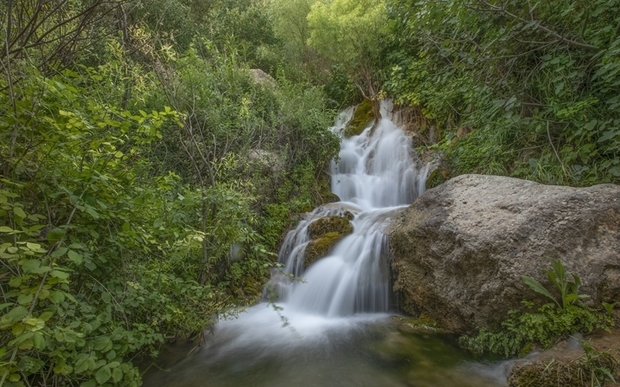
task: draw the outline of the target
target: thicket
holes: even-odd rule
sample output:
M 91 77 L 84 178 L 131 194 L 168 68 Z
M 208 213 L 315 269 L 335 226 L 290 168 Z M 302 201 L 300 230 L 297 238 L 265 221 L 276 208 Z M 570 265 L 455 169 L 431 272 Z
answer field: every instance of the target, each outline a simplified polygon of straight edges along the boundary
M 69 385 L 141 385 L 137 363 L 145 354 L 156 355 L 162 342 L 181 336 L 199 336 L 203 329 L 219 317 L 235 312 L 235 308 L 256 300 L 273 261 L 276 244 L 296 213 L 311 208 L 322 200 L 325 165 L 338 148 L 338 140 L 326 130 L 334 115 L 319 87 L 289 80 L 283 72 L 276 85 L 255 82 L 249 69 L 266 61 L 260 52 L 279 50 L 266 9 L 255 2 L 204 1 L 120 1 L 10 0 L 1 4 L 0 142 L 0 386 Z
M 620 181 L 620 100 L 617 91 L 620 80 L 620 2 L 616 0 L 555 0 L 533 1 L 506 0 L 496 1 L 452 0 L 430 1 L 406 0 L 387 0 L 387 8 L 391 22 L 388 35 L 391 39 L 384 51 L 389 63 L 385 68 L 383 89 L 400 103 L 418 108 L 422 132 L 434 127 L 439 134 L 439 144 L 434 146 L 444 153 L 451 165 L 453 175 L 472 172 L 508 175 L 554 184 L 581 185 Z

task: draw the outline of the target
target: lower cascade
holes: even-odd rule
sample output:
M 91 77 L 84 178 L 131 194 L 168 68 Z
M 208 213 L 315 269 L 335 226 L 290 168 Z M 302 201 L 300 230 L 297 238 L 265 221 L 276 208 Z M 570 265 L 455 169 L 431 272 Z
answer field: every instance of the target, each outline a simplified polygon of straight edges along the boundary
M 390 293 L 390 272 L 385 228 L 393 215 L 424 192 L 429 165 L 422 162 L 414 152 L 411 140 L 399 126 L 389 101 L 381 103 L 381 119 L 369 125 L 360 135 L 344 138 L 341 134 L 354 112 L 353 107 L 341 113 L 331 129 L 342 137 L 340 155 L 331 164 L 332 190 L 342 201 L 324 205 L 305 215 L 296 228 L 287 234 L 279 254 L 280 269 L 273 269 L 272 276 L 263 293 L 264 301 L 242 313 L 235 319 L 220 321 L 214 328 L 205 345 L 177 365 L 171 374 L 154 374 L 145 378 L 145 386 L 365 386 L 406 386 L 411 384 L 389 367 L 392 351 L 412 347 L 410 356 L 422 356 L 429 346 L 440 353 L 442 367 L 447 361 L 443 358 L 454 357 L 455 348 L 438 339 L 412 338 L 404 345 L 387 325 L 392 308 Z M 307 248 L 313 241 L 312 230 L 313 224 L 330 217 L 345 219 L 352 227 L 352 232 L 338 241 L 325 256 L 313 262 L 307 262 Z M 449 375 L 452 371 L 423 376 L 429 381 L 415 386 L 500 386 L 479 375 L 498 371 L 476 369 L 472 366 L 463 371 L 469 376 L 449 376 L 450 380 L 437 379 L 437 375 Z M 374 355 L 364 355 L 370 349 Z

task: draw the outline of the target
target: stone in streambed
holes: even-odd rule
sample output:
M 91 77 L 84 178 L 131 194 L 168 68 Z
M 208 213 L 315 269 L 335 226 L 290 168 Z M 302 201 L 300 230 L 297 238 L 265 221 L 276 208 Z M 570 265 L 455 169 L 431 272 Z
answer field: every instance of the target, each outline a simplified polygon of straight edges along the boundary
M 590 295 L 592 302 L 614 302 L 620 300 L 620 185 L 605 185 L 583 188 L 544 185 L 524 180 L 496 176 L 462 175 L 426 192 L 394 219 L 389 234 L 394 275 L 394 290 L 398 292 L 402 307 L 408 314 L 417 315 L 423 312 L 436 320 L 439 326 L 458 333 L 474 333 L 478 328 L 497 329 L 501 321 L 507 318 L 509 309 L 522 309 L 521 300 L 528 299 L 541 303 L 549 301 L 526 286 L 520 278 L 524 275 L 534 277 L 549 289 L 553 288 L 545 274 L 551 260 L 560 260 L 568 271 L 578 275 L 582 282 L 581 292 Z

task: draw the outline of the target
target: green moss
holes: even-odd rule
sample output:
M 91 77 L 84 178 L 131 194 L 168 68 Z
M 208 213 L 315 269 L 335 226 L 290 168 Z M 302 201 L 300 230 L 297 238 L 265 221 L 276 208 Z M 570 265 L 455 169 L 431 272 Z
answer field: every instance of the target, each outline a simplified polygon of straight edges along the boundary
M 306 248 L 305 252 L 304 261 L 304 267 L 308 267 L 317 260 L 327 255 L 328 252 L 332 249 L 335 244 L 346 236 L 346 234 L 335 232 L 330 232 L 325 234 L 321 237 L 310 242 Z
M 327 233 L 336 233 L 345 236 L 350 234 L 354 231 L 352 225 L 349 220 L 349 219 L 341 217 L 335 216 L 329 216 L 317 220 L 310 224 L 308 230 L 311 238 L 316 239 L 324 237 Z
M 344 133 L 346 137 L 350 137 L 354 135 L 360 135 L 372 121 L 376 119 L 373 109 L 372 102 L 369 100 L 365 100 L 358 105 L 352 118 L 347 125 Z
M 322 204 L 329 203 L 338 202 L 342 200 L 339 197 L 331 191 L 330 177 L 326 174 L 317 180 L 314 191 L 315 197 L 315 204 L 318 206 Z
M 431 317 L 424 313 L 419 316 L 415 317 L 393 316 L 392 320 L 397 326 L 397 328 L 400 332 L 408 334 L 427 334 L 431 333 L 438 334 L 444 334 L 449 332 L 439 327 L 436 321 Z

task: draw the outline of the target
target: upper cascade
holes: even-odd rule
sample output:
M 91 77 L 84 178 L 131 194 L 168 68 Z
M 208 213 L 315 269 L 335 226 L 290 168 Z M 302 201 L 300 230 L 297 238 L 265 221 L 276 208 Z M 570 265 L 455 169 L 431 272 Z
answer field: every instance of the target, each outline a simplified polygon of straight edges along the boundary
M 415 158 L 411 138 L 399 127 L 395 124 L 392 104 L 388 101 L 381 101 L 381 117 L 378 122 L 373 122 L 359 135 L 343 139 L 337 160 L 331 162 L 332 190 L 344 202 L 352 202 L 367 210 L 411 204 L 413 200 L 423 193 L 429 166 L 425 165 L 421 167 Z M 351 112 L 346 111 L 339 117 L 340 121 L 331 129 L 340 134 L 346 123 L 342 124 L 343 118 L 351 117 Z

